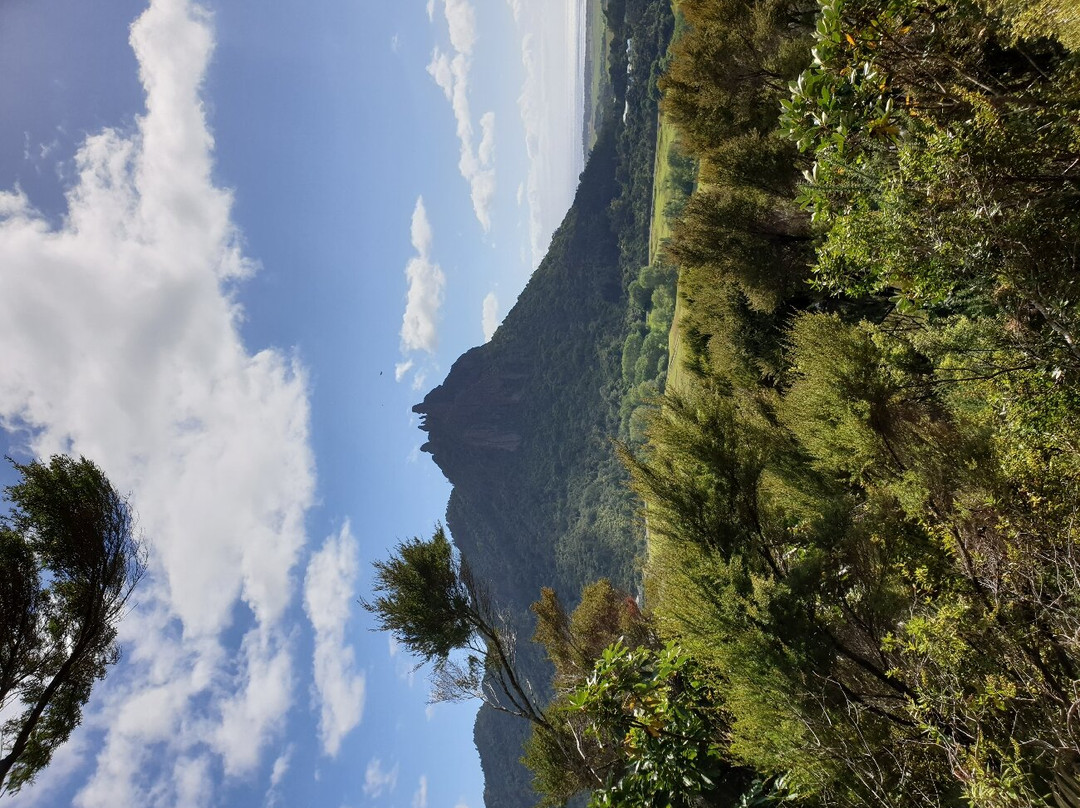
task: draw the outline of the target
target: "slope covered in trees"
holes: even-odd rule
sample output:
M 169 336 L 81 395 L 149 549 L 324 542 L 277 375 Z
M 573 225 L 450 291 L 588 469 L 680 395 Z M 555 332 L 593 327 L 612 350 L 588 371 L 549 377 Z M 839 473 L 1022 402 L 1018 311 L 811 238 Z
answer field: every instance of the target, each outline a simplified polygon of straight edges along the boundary
M 756 771 L 763 784 L 785 784 L 773 797 L 804 805 L 1076 805 L 1080 743 L 1075 724 L 1080 665 L 1077 547 L 1077 383 L 1075 268 L 1080 253 L 1078 71 L 1066 17 L 1035 16 L 1035 3 L 824 1 L 816 9 L 783 0 L 684 0 L 688 24 L 663 82 L 665 107 L 701 165 L 699 182 L 667 249 L 679 267 L 688 371 L 652 422 L 647 448 L 627 460 L 651 520 L 646 589 L 660 627 L 706 668 L 721 719 L 713 727 L 727 761 Z
M 0 711 L 4 715 L 0 730 L 0 795 L 14 794 L 33 781 L 82 720 L 82 710 L 95 684 L 120 657 L 116 627 L 143 572 L 146 550 L 135 530 L 134 518 L 128 501 L 116 491 L 100 469 L 89 460 L 56 455 L 47 462 L 13 463 L 21 480 L 3 490 L 5 513 L 0 516 Z
M 657 110 L 656 63 L 666 49 L 673 21 L 666 0 L 623 0 L 607 3 L 607 16 L 623 52 L 613 68 L 623 70 L 615 105 L 632 109 L 625 122 L 613 116 L 604 124 L 582 175 L 574 203 L 554 235 L 547 254 L 491 341 L 460 356 L 444 382 L 415 407 L 429 436 L 425 447 L 453 485 L 445 523 L 475 578 L 485 582 L 494 601 L 507 609 L 518 638 L 518 664 L 543 699 L 549 694 L 550 668 L 541 649 L 528 642 L 535 623 L 529 607 L 543 586 L 552 587 L 572 603 L 585 585 L 604 576 L 630 592 L 638 588 L 638 558 L 644 550 L 644 535 L 625 471 L 613 451 L 623 393 L 621 362 L 628 326 L 627 284 L 636 277 L 645 253 Z M 476 740 L 485 773 L 485 802 L 490 806 L 532 806 L 537 799 L 529 785 L 531 777 L 519 762 L 528 726 L 485 707 L 477 717 Z M 627 81 L 627 39 L 634 66 Z
M 679 383 L 652 412 L 643 440 L 619 452 L 649 516 L 644 635 L 581 655 L 563 641 L 572 621 L 546 592 L 538 605 L 543 643 L 558 672 L 549 680 L 533 648 L 524 663 L 559 732 L 533 734 L 528 759 L 550 805 L 592 789 L 592 804 L 746 805 L 784 802 L 809 806 L 1080 806 L 1080 535 L 1080 364 L 1076 270 L 1080 248 L 1080 73 L 1074 16 L 1038 0 L 822 0 L 817 6 L 785 0 L 682 0 L 685 23 L 662 80 L 663 105 L 699 175 L 665 250 L 679 274 L 681 357 Z M 590 440 L 615 433 L 619 404 L 642 353 L 641 310 L 659 287 L 641 272 L 648 205 L 638 133 L 656 126 L 630 106 L 625 129 L 604 133 L 573 209 L 496 350 L 468 353 L 424 406 L 433 454 L 452 480 L 473 478 L 475 487 L 451 501 L 450 525 L 466 556 L 517 610 L 544 584 L 554 584 L 568 601 L 589 580 L 609 575 L 623 588 L 634 574 L 613 533 L 578 531 L 572 517 L 598 504 L 629 514 L 611 458 L 589 453 Z M 490 501 L 509 482 L 533 539 L 519 569 L 507 570 L 491 556 L 520 528 Z M 655 98 L 631 46 L 620 91 Z M 611 4 L 655 34 L 665 25 L 656 5 Z M 501 732 L 486 712 L 476 726 L 481 750 Z M 520 804 L 503 779 L 488 804 Z M 533 343 L 564 362 L 531 365 Z M 576 748 L 584 765 L 562 772 L 567 748 Z M 583 342 L 561 342 L 547 323 Z M 574 400 L 607 405 L 577 411 Z M 641 298 L 627 307 L 624 287 Z

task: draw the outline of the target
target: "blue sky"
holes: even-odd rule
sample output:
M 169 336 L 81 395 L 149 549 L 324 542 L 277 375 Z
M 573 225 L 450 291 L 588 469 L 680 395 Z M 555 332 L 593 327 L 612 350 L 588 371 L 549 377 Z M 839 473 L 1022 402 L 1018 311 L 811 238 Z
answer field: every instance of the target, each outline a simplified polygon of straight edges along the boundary
M 483 788 L 470 730 L 476 705 L 428 705 L 425 679 L 355 604 L 370 586 L 370 563 L 401 538 L 428 533 L 444 511 L 449 486 L 418 446 L 424 441 L 409 408 L 442 379 L 457 355 L 487 338 L 517 296 L 569 204 L 580 168 L 580 0 L 439 0 L 393 3 L 229 0 L 196 5 L 185 0 L 12 0 L 0 5 L 0 412 L 4 450 L 18 458 L 66 452 L 92 457 L 130 498 L 151 548 L 150 570 L 120 631 L 125 657 L 96 691 L 78 731 L 14 806 L 392 806 L 396 808 L 479 808 Z

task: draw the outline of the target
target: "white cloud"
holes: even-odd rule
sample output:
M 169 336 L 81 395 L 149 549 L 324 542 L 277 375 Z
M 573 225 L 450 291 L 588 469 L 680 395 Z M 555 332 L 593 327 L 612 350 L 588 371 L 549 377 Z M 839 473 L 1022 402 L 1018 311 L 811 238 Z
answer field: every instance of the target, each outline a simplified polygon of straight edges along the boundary
M 431 61 L 427 67 L 427 71 L 442 90 L 447 99 L 453 102 L 455 84 L 453 63 L 451 57 L 437 48 L 433 53 Z
M 428 779 L 426 774 L 420 776 L 417 790 L 414 794 L 412 801 L 412 808 L 427 808 L 428 802 Z
M 391 38 L 390 43 L 390 48 L 393 53 L 398 53 L 400 49 L 400 39 L 399 35 L 395 33 Z
M 280 756 L 276 759 L 272 768 L 270 783 L 271 788 L 277 787 L 282 781 L 290 766 L 292 756 L 294 749 L 294 745 L 290 744 Z
M 444 13 L 448 26 L 451 44 L 456 51 L 467 56 L 471 56 L 476 42 L 476 22 L 474 9 L 468 0 L 444 0 Z
M 359 570 L 358 545 L 347 521 L 338 534 L 329 538 L 309 562 L 304 584 L 304 602 L 306 612 L 315 630 L 314 671 L 315 689 L 321 705 L 320 732 L 324 753 L 332 757 L 337 756 L 342 740 L 362 719 L 366 685 L 364 673 L 356 671 L 354 649 L 344 642 L 345 627 L 348 621 L 350 608 L 355 599 L 355 586 Z
M 146 110 L 128 133 L 109 129 L 88 137 L 78 151 L 66 216 L 58 226 L 48 223 L 20 190 L 0 192 L 0 302 L 0 424 L 18 433 L 32 452 L 42 457 L 61 450 L 86 455 L 99 463 L 119 490 L 128 492 L 152 547 L 148 574 L 135 594 L 138 603 L 119 628 L 126 659 L 97 689 L 72 746 L 92 770 L 48 769 L 41 779 L 82 776 L 76 805 L 203 804 L 214 771 L 240 776 L 253 770 L 293 702 L 292 650 L 280 620 L 297 591 L 292 572 L 306 539 L 303 522 L 316 488 L 305 371 L 296 358 L 276 350 L 248 351 L 240 337 L 236 283 L 255 271 L 231 219 L 232 195 L 213 185 L 213 146 L 199 92 L 214 43 L 206 12 L 182 0 L 154 0 L 130 31 L 146 97 Z M 146 765 L 150 755 L 179 762 L 161 772 Z M 49 792 L 45 782 L 25 795 Z
M 366 768 L 363 789 L 364 794 L 374 799 L 385 793 L 393 793 L 397 785 L 399 767 L 397 763 L 390 769 L 384 769 L 381 760 L 377 758 L 372 758 Z
M 435 0 L 428 0 L 426 7 L 426 12 L 429 22 L 434 22 L 435 4 Z
M 416 255 L 409 260 L 405 270 L 408 286 L 406 307 L 400 334 L 403 352 L 422 351 L 432 354 L 436 349 L 438 340 L 437 329 L 438 314 L 442 303 L 445 284 L 445 277 L 438 264 L 434 263 L 431 257 L 432 232 L 422 197 L 418 197 L 411 220 L 411 239 Z M 396 369 L 395 375 L 401 380 Z M 399 374 L 404 375 L 408 368 Z
M 262 746 L 251 743 L 250 739 L 275 735 L 292 700 L 292 660 L 289 648 L 278 643 L 274 636 L 263 632 L 248 632 L 242 644 L 241 655 L 243 662 L 237 684 L 231 695 L 224 700 L 221 709 L 221 721 L 209 743 L 221 753 L 226 774 L 235 776 L 248 775 L 260 761 Z
M 193 758 L 184 757 L 178 760 L 174 765 L 173 772 L 174 780 L 177 784 L 177 798 L 175 804 L 177 808 L 199 808 L 212 802 L 211 796 L 209 764 L 205 757 Z
M 414 360 L 410 359 L 395 364 L 395 381 L 400 382 L 408 372 L 414 365 Z
M 406 305 L 400 332 L 402 360 L 395 365 L 395 380 L 400 383 L 412 371 L 412 390 L 421 389 L 432 366 L 433 357 L 438 345 L 438 324 L 445 286 L 445 276 L 431 254 L 433 235 L 422 197 L 418 197 L 412 216 L 410 230 L 411 241 L 415 254 L 407 263 L 405 270 L 407 282 Z M 422 367 L 417 367 L 417 357 L 408 354 L 424 353 L 428 355 Z
M 499 324 L 498 311 L 498 301 L 494 292 L 489 292 L 483 301 L 482 308 L 482 326 L 485 342 L 489 341 L 493 335 Z
M 495 112 L 488 111 L 480 117 L 480 146 L 474 146 L 475 134 L 469 101 L 469 79 L 473 52 L 477 38 L 475 12 L 468 0 L 443 0 L 443 8 L 453 54 L 435 48 L 427 69 L 450 103 L 456 121 L 456 133 L 460 142 L 459 171 L 470 187 L 470 197 L 475 214 L 484 231 L 489 232 L 496 186 L 495 169 Z
M 547 248 L 552 233 L 570 205 L 582 167 L 581 118 L 585 99 L 580 67 L 583 57 L 582 18 L 577 0 L 528 5 L 517 0 L 508 0 L 521 38 L 521 57 L 525 76 L 518 101 L 529 165 L 524 190 L 528 211 L 528 224 L 532 264 L 537 266 Z
M 523 88 L 518 100 L 519 110 L 525 133 L 526 150 L 529 163 L 525 185 L 525 196 L 529 211 L 529 235 L 533 266 L 538 265 L 546 248 L 543 232 L 541 188 L 545 171 L 545 155 L 541 148 L 544 129 L 544 90 L 538 56 L 535 51 L 534 36 L 530 33 L 522 37 L 521 46 L 522 62 L 525 73 Z

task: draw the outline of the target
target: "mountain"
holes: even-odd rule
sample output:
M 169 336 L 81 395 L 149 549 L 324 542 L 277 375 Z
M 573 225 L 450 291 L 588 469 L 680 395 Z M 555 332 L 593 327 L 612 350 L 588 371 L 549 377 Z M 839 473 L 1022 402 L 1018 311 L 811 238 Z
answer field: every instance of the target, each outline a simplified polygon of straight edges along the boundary
M 477 579 L 486 582 L 494 601 L 509 612 L 518 637 L 518 667 L 545 701 L 552 671 L 538 646 L 529 642 L 534 624 L 528 608 L 545 585 L 554 588 L 566 604 L 574 605 L 583 586 L 604 576 L 623 589 L 635 591 L 639 577 L 635 560 L 644 550 L 644 530 L 614 448 L 624 387 L 620 360 L 628 328 L 627 282 L 636 276 L 647 248 L 646 210 L 650 209 L 656 114 L 655 81 L 629 83 L 624 79 L 617 105 L 633 104 L 633 115 L 606 121 L 586 163 L 573 204 L 551 239 L 550 249 L 490 342 L 468 351 L 455 362 L 445 380 L 414 407 L 428 436 L 424 447 L 453 486 L 445 520 L 455 543 Z M 525 722 L 484 707 L 478 716 L 475 737 L 485 775 L 485 802 L 488 808 L 525 808 L 536 802 L 528 773 L 518 761 L 528 728 Z M 637 64 L 653 64 L 664 51 L 671 28 L 671 10 L 666 0 L 611 0 L 608 14 L 624 22 L 614 39 L 625 52 L 626 37 L 636 40 Z
M 585 169 L 573 204 L 554 236 L 549 251 L 492 340 L 463 354 L 455 363 L 445 381 L 414 408 L 429 439 L 423 446 L 453 485 L 446 522 L 460 552 L 478 579 L 486 582 L 495 601 L 511 612 L 519 640 L 519 664 L 541 695 L 551 675 L 538 649 L 527 641 L 533 632 L 528 605 L 539 596 L 540 586 L 553 586 L 567 602 L 574 602 L 583 584 L 604 576 L 627 588 L 634 586 L 633 560 L 643 547 L 643 536 L 610 439 L 618 429 L 620 363 L 625 315 L 617 239 L 609 222 L 609 208 L 617 194 L 614 126 L 603 132 Z M 534 801 L 524 768 L 518 763 L 526 723 L 484 707 L 477 722 L 477 741 L 485 774 L 487 806 L 531 805 Z

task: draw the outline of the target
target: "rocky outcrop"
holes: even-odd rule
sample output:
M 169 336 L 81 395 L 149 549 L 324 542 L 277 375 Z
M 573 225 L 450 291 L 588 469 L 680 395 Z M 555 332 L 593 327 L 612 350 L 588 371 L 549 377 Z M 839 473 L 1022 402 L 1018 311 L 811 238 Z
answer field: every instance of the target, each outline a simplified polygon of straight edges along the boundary
M 618 241 L 611 228 L 610 209 L 617 187 L 615 137 L 609 129 L 596 144 L 570 211 L 554 235 L 549 252 L 490 342 L 466 352 L 455 362 L 443 383 L 414 408 L 428 437 L 423 446 L 453 485 L 445 521 L 456 545 L 478 580 L 484 581 L 495 601 L 508 610 L 519 639 L 519 671 L 543 692 L 552 675 L 540 649 L 527 641 L 534 631 L 530 606 L 544 585 L 554 587 L 568 603 L 575 600 L 583 584 L 602 576 L 621 579 L 637 551 L 633 506 L 609 439 L 617 433 L 621 378 L 620 357 L 626 322 Z M 530 808 L 537 800 L 528 787 L 529 777 L 519 761 L 524 728 L 487 709 L 477 723 L 476 739 L 485 773 L 487 808 Z
M 456 361 L 446 381 L 428 394 L 424 401 L 412 409 L 421 416 L 421 429 L 429 433 L 430 439 L 420 448 L 431 454 L 449 479 L 454 479 L 450 470 L 443 465 L 447 457 L 471 451 L 514 452 L 521 446 L 522 403 L 525 396 L 525 384 L 528 374 L 521 369 L 509 370 L 498 368 L 500 363 L 488 348 L 490 344 L 469 350 Z

